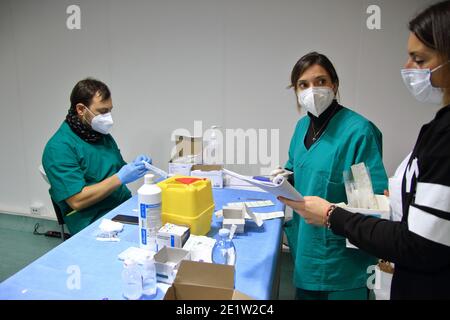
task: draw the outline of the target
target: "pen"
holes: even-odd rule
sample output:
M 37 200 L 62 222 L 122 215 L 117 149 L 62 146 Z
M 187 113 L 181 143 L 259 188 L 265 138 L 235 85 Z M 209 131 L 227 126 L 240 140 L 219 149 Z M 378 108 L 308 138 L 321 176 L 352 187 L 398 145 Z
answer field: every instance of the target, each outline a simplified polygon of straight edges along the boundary
M 260 181 L 267 182 L 271 182 L 270 178 L 261 176 L 254 176 L 253 179 Z

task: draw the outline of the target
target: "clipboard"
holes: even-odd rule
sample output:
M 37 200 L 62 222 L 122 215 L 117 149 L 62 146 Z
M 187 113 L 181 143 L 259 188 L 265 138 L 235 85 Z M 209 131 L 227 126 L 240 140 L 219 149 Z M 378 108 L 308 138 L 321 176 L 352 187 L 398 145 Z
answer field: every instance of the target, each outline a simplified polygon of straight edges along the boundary
M 288 199 L 295 201 L 304 201 L 303 196 L 288 182 L 286 178 L 280 175 L 275 177 L 272 182 L 268 182 L 254 179 L 252 177 L 241 175 L 232 171 L 226 169 L 222 169 L 224 173 L 236 178 L 242 180 L 262 189 L 263 190 L 276 196 L 277 197 L 281 196 Z

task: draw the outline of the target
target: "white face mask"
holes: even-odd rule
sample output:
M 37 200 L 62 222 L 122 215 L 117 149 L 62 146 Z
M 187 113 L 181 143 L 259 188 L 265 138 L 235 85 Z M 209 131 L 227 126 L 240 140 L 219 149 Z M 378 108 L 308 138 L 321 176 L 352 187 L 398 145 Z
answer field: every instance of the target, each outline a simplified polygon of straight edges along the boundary
M 403 80 L 407 88 L 418 101 L 426 103 L 439 104 L 443 103 L 443 89 L 434 87 L 431 82 L 431 74 L 441 68 L 449 62 L 449 61 L 432 70 L 428 69 L 402 69 L 401 72 Z
M 91 125 L 92 129 L 100 133 L 105 134 L 109 134 L 112 128 L 114 122 L 113 121 L 112 116 L 110 112 L 108 113 L 96 115 L 91 111 L 87 108 L 86 108 L 94 117 L 91 122 Z
M 298 96 L 298 100 L 299 104 L 309 112 L 315 116 L 318 117 L 329 107 L 335 98 L 335 94 L 332 88 L 326 87 L 312 87 L 297 94 Z

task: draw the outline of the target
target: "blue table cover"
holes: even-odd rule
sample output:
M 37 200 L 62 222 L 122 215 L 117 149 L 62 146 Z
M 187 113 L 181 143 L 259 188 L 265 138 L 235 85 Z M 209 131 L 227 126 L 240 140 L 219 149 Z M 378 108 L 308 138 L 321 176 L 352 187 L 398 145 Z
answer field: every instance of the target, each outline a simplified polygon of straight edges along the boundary
M 119 234 L 121 242 L 102 242 L 95 239 L 101 219 L 100 219 L 55 248 L 0 284 L 0 299 L 68 299 L 72 300 L 83 299 L 95 300 L 104 299 L 123 299 L 121 275 L 123 268 L 123 263 L 118 259 L 118 255 L 127 248 L 138 245 L 138 229 L 136 225 L 124 224 L 124 230 Z M 270 299 L 275 278 L 280 246 L 283 218 L 264 221 L 263 227 L 257 227 L 255 223 L 247 220 L 245 227 L 245 233 L 236 235 L 233 240 L 237 252 L 235 289 L 257 299 Z M 254 208 L 253 212 L 261 212 L 284 211 L 284 206 L 269 193 L 224 188 L 226 189 L 213 189 L 213 193 L 216 211 L 229 202 L 253 201 L 251 199 L 265 199 L 274 201 L 274 206 Z M 137 216 L 137 195 L 130 199 L 104 216 L 110 219 L 118 214 L 131 215 Z M 216 237 L 221 225 L 222 218 L 217 219 L 213 213 L 213 219 L 209 236 Z M 158 289 L 157 296 L 153 299 L 162 299 L 165 293 L 164 289 Z M 79 270 L 79 284 L 76 279 Z

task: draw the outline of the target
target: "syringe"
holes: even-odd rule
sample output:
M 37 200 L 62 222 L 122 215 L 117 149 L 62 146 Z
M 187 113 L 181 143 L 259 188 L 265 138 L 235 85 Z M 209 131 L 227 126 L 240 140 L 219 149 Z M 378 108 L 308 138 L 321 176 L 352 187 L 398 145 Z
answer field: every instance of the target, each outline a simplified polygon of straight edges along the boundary
M 168 174 L 164 171 L 148 163 L 143 160 L 142 161 L 148 170 L 153 172 L 165 179 L 168 177 Z

